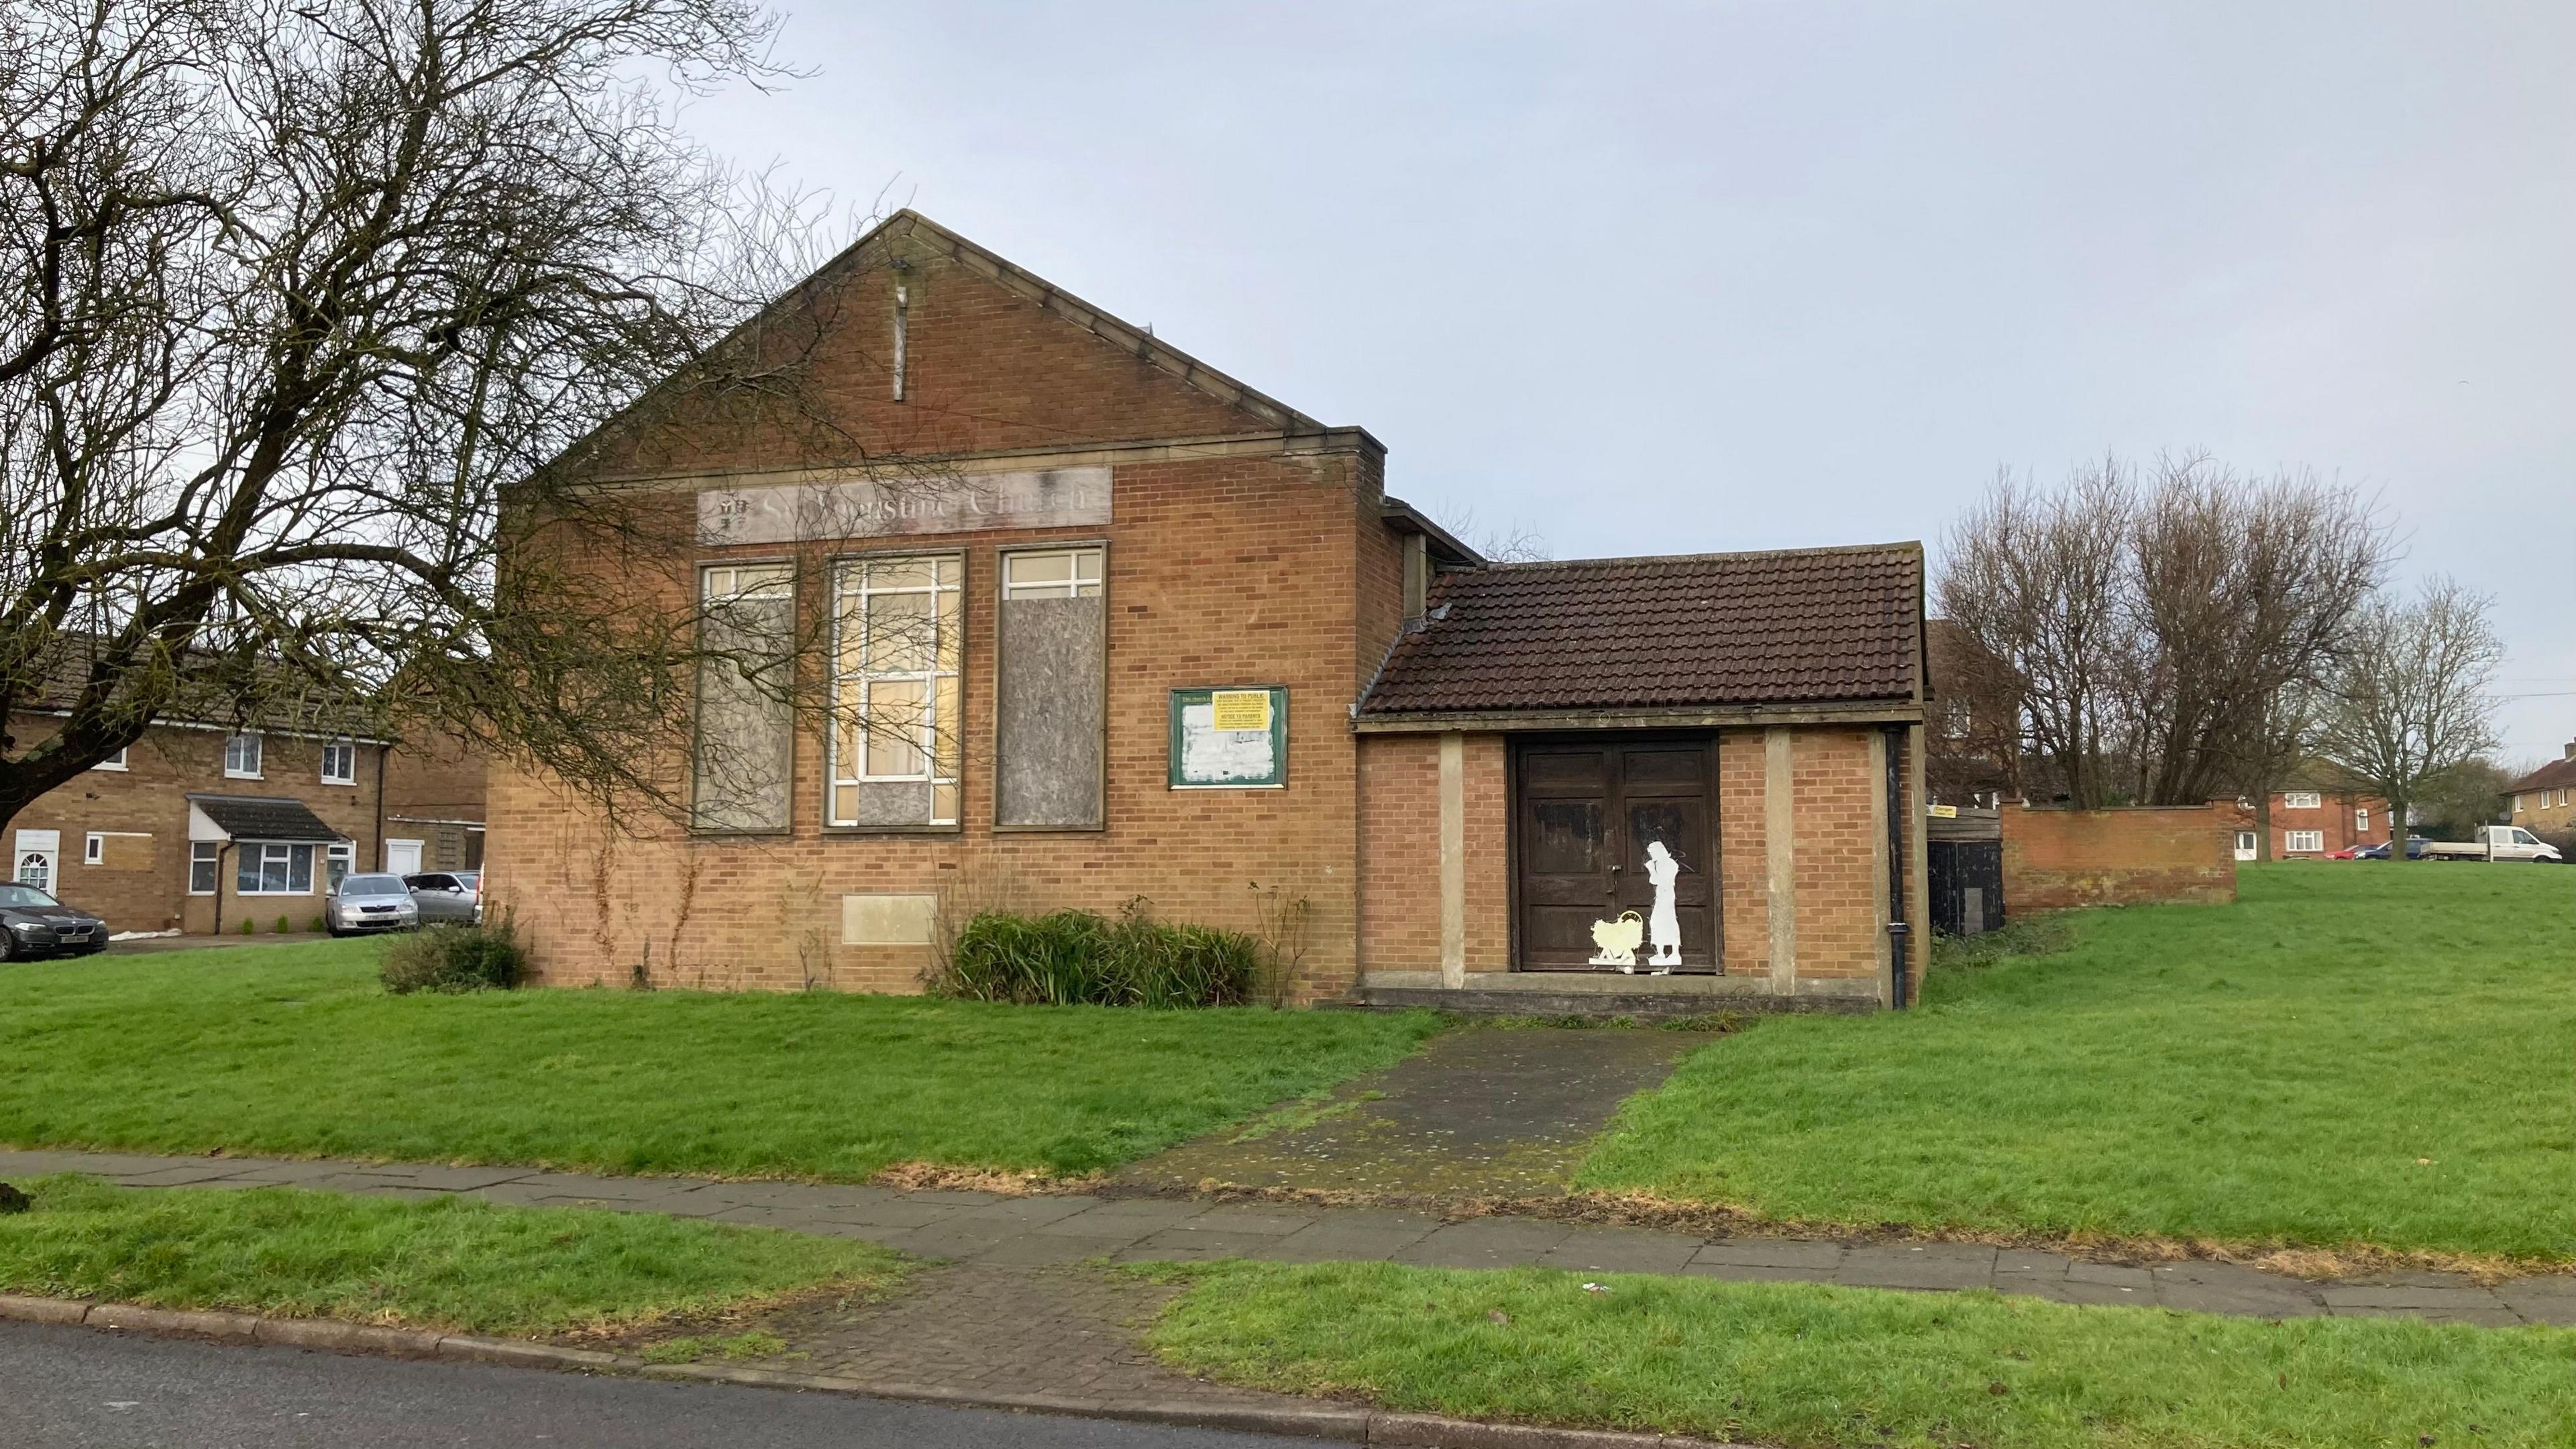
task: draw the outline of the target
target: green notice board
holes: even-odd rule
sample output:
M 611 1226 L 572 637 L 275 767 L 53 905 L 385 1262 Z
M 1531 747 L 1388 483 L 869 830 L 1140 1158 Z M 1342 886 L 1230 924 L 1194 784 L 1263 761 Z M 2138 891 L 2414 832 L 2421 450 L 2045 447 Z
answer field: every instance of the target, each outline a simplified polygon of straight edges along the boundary
M 1287 759 L 1288 688 L 1281 686 L 1217 686 L 1171 691 L 1169 707 L 1169 786 L 1175 789 L 1284 788 Z

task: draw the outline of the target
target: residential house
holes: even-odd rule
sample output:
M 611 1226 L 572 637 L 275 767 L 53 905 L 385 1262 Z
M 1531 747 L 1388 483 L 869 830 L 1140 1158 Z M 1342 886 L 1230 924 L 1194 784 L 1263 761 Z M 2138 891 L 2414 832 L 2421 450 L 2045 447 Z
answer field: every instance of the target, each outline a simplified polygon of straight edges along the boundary
M 425 833 L 400 824 L 403 813 L 423 814 L 402 786 L 414 747 L 351 723 L 338 727 L 317 715 L 247 728 L 164 717 L 127 750 L 35 800 L 9 823 L 11 875 L 103 916 L 115 933 L 232 932 L 248 921 L 256 931 L 309 928 L 332 884 L 352 869 L 422 870 Z M 459 762 L 448 770 L 437 807 L 451 815 L 480 815 L 479 800 L 468 795 L 480 765 Z M 34 746 L 58 727 L 60 713 L 40 703 L 13 718 L 12 732 L 23 746 Z
M 782 640 L 834 635 L 807 667 L 833 703 L 820 719 L 747 696 L 728 665 L 702 675 L 689 828 L 613 820 L 546 776 L 494 763 L 486 890 L 514 909 L 541 982 L 919 990 L 953 924 L 979 909 L 1112 911 L 1141 896 L 1164 918 L 1270 933 L 1297 957 L 1297 998 L 1539 1008 L 1713 1002 L 1865 1008 L 1905 1002 L 1924 964 L 1922 551 L 1917 544 L 1493 565 L 1385 490 L 1386 448 L 1362 428 L 1324 425 L 911 212 L 900 212 L 789 295 L 821 331 L 803 357 L 837 454 L 683 399 L 651 431 L 611 426 L 581 464 L 594 482 L 696 508 L 699 547 L 624 585 L 667 606 L 698 596 Z M 1596 926 L 1671 939 L 1670 976 L 1620 973 Z
M 2576 839 L 2576 742 L 2569 742 L 2562 757 L 2522 777 L 2508 787 L 2512 824 L 2557 841 Z
M 1927 725 L 1927 785 L 1933 803 L 1992 809 L 2021 795 L 2020 732 L 2014 710 L 1999 695 L 2005 668 L 1963 627 L 1948 619 L 1930 619 L 1925 626 L 1932 694 Z
M 2385 799 L 2333 783 L 2328 772 L 2308 767 L 2294 772 L 2291 783 L 2272 793 L 2268 803 L 2269 852 L 2257 851 L 2261 822 L 2253 812 L 2239 820 L 2235 852 L 2238 860 L 2316 858 L 2359 846 L 2385 843 L 2389 838 L 2391 819 Z

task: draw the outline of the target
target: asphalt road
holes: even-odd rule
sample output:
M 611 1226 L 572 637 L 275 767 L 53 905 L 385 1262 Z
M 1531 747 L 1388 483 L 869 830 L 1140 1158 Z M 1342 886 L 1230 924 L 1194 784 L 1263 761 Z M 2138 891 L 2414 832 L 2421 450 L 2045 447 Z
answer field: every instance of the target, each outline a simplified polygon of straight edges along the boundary
M 1003 1414 L 734 1386 L 679 1384 L 469 1364 L 415 1361 L 127 1336 L 78 1327 L 0 1323 L 0 1444 L 85 1449 L 520 1449 L 539 1444 L 573 1449 L 993 1449 L 1274 1449 L 1290 1440 L 1105 1421 Z

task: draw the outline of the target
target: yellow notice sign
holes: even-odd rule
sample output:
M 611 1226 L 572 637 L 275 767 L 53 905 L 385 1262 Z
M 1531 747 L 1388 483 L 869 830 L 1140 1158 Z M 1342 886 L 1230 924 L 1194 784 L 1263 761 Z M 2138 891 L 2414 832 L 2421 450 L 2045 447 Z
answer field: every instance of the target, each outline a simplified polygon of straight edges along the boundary
M 1272 726 L 1272 698 L 1269 690 L 1218 690 L 1210 693 L 1211 717 L 1210 728 L 1217 731 L 1269 731 Z
M 1935 804 L 1928 808 L 1928 815 L 1934 818 L 1954 819 L 1958 817 L 1958 810 L 1956 806 Z

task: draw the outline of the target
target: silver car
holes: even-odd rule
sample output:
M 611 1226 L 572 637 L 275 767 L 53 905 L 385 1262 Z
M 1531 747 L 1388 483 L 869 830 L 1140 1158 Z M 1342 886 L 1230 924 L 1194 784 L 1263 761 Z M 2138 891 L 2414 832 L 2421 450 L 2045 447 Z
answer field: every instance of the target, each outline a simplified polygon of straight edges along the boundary
M 420 924 L 473 924 L 480 920 L 479 872 L 430 872 L 410 875 L 402 878 L 417 908 Z
M 366 873 L 346 875 L 332 894 L 326 908 L 325 922 L 330 935 L 338 936 L 359 932 L 417 928 L 421 921 L 421 914 L 401 876 L 381 873 Z

